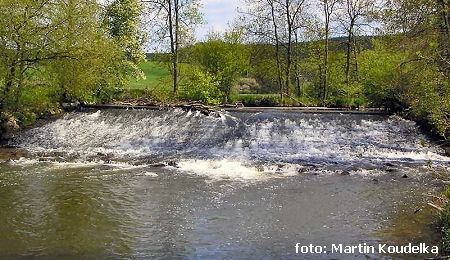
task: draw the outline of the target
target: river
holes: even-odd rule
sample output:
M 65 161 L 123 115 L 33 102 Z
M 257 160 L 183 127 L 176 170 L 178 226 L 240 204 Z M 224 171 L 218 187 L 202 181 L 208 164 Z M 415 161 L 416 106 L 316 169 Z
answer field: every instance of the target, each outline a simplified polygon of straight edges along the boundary
M 393 116 L 330 113 L 320 114 L 269 110 L 256 113 L 234 112 L 218 112 L 208 116 L 201 113 L 178 109 L 162 110 L 121 110 L 111 109 L 72 112 L 21 133 L 8 144 L 28 154 L 20 158 L 3 158 L 0 163 L 0 259 L 100 259 L 104 258 L 169 259 L 352 259 L 408 258 L 412 256 L 356 252 L 344 255 L 329 251 L 322 254 L 296 254 L 295 244 L 328 246 L 333 244 L 356 245 L 363 243 L 368 245 L 422 243 L 439 246 L 439 235 L 436 229 L 436 213 L 426 205 L 430 195 L 439 193 L 443 187 L 436 174 L 450 171 L 450 159 L 412 122 Z

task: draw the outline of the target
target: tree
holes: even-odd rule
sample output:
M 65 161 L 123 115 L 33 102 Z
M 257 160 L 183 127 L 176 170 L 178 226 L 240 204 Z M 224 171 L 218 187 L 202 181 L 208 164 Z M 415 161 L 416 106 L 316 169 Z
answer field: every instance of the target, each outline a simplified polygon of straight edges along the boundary
M 269 44 L 273 44 L 275 47 L 274 56 L 276 63 L 277 81 L 281 100 L 283 100 L 284 93 L 284 85 L 282 72 L 283 68 L 281 55 L 282 56 L 281 48 L 280 19 L 279 15 L 280 13 L 279 6 L 277 0 L 260 0 L 256 1 L 252 0 L 247 0 L 248 10 L 240 12 L 244 14 L 242 18 L 248 33 L 252 36 L 256 36 L 256 40 L 262 43 Z
M 285 12 L 287 40 L 286 45 L 287 52 L 286 53 L 286 68 L 285 83 L 286 87 L 287 95 L 290 95 L 291 81 L 291 72 L 293 60 L 293 55 L 294 35 L 297 30 L 301 27 L 301 22 L 300 17 L 304 8 L 305 0 L 285 0 L 283 3 L 283 7 Z
M 3 88 L 1 100 L 2 106 L 12 107 L 16 104 L 26 76 L 26 71 L 32 67 L 44 62 L 60 59 L 76 59 L 72 54 L 75 48 L 73 44 L 62 46 L 59 41 L 64 39 L 70 32 L 66 30 L 74 20 L 61 10 L 62 6 L 61 3 L 44 0 L 31 1 L 25 0 L 18 1 L 8 0 L 0 2 L 0 62 L 5 71 Z M 65 11 L 73 5 L 72 1 L 63 7 Z M 90 5 L 89 1 L 86 5 Z
M 108 29 L 109 33 L 115 40 L 118 45 L 121 46 L 125 54 L 126 60 L 129 64 L 130 69 L 135 76 L 142 74 L 138 66 L 141 62 L 145 60 L 145 54 L 142 48 L 145 39 L 145 35 L 140 25 L 141 21 L 140 16 L 141 16 L 143 7 L 141 2 L 137 0 L 115 0 L 106 7 L 105 18 L 105 24 Z
M 412 2 L 404 0 L 392 0 L 387 2 L 387 6 L 382 17 L 385 27 L 386 33 L 397 33 L 401 42 L 401 46 L 408 47 L 411 51 L 412 55 L 411 60 L 418 61 L 428 61 L 438 65 L 442 74 L 446 77 L 448 82 L 450 82 L 450 23 L 449 25 L 450 15 L 450 1 L 446 0 L 421 0 Z M 404 42 L 404 38 L 408 38 L 409 42 Z
M 385 34 L 392 34 L 391 46 L 407 53 L 407 57 L 399 66 L 402 79 L 398 84 L 396 90 L 403 98 L 404 103 L 409 107 L 412 115 L 426 121 L 436 129 L 438 133 L 445 137 L 450 137 L 450 66 L 449 47 L 450 43 L 448 22 L 450 6 L 449 1 L 433 0 L 419 0 L 415 1 L 399 0 L 391 0 L 386 3 L 387 7 L 383 10 L 381 18 Z
M 105 29 L 100 19 L 104 15 L 103 10 L 95 0 L 71 0 L 61 1 L 39 0 L 6 0 L 0 2 L 0 86 L 1 90 L 0 99 L 3 111 L 11 111 L 19 113 L 30 109 L 23 98 L 26 94 L 29 102 L 31 97 L 35 103 L 39 103 L 42 93 L 47 93 L 45 98 L 52 99 L 51 102 L 68 101 L 91 101 L 107 88 L 113 86 L 118 86 L 128 78 L 128 73 L 124 68 L 124 54 L 121 47 L 114 41 Z
M 192 56 L 193 63 L 198 65 L 215 78 L 218 83 L 219 81 L 219 87 L 223 94 L 224 99 L 223 103 L 227 103 L 230 97 L 232 89 L 238 79 L 246 72 L 249 65 L 249 53 L 247 48 L 243 43 L 243 35 L 242 30 L 237 29 L 227 32 L 222 36 L 219 34 L 213 34 L 209 35 L 208 40 L 204 43 L 200 43 L 195 46 Z
M 280 97 L 282 101 L 283 99 L 283 87 L 282 72 L 282 68 L 280 54 L 280 43 L 277 20 L 276 17 L 275 4 L 274 0 L 267 0 L 267 3 L 270 7 L 271 12 L 270 13 L 270 19 L 272 23 L 273 27 L 273 37 L 275 40 L 275 51 L 277 67 L 277 74 L 278 82 L 280 89 Z
M 156 38 L 163 43 L 168 37 L 169 41 L 172 67 L 173 83 L 173 90 L 175 95 L 178 95 L 180 75 L 179 60 L 179 52 L 180 48 L 189 38 L 190 34 L 192 34 L 194 27 L 202 22 L 202 17 L 199 11 L 200 5 L 199 0 L 144 0 L 143 2 L 147 5 L 151 18 L 153 35 Z
M 347 36 L 346 49 L 346 66 L 345 64 L 346 72 L 346 83 L 349 88 L 351 81 L 350 75 L 351 69 L 351 59 L 352 53 L 354 60 L 354 72 L 357 78 L 358 71 L 357 54 L 357 41 L 356 37 L 355 32 L 356 27 L 362 26 L 365 21 L 364 19 L 371 13 L 372 9 L 375 5 L 375 0 L 344 0 L 341 5 L 341 15 Z
M 439 62 L 438 60 L 439 65 L 442 69 L 446 75 L 448 83 L 448 88 L 450 88 L 450 0 L 437 0 L 437 8 L 436 8 L 438 16 L 439 38 L 438 36 L 439 48 Z
M 290 96 L 292 76 L 292 68 L 295 58 L 294 46 L 296 41 L 296 35 L 302 26 L 304 21 L 302 16 L 307 7 L 305 0 L 259 0 L 257 1 L 248 1 L 249 7 L 247 11 L 243 12 L 244 16 L 243 18 L 248 32 L 257 37 L 264 43 L 273 44 L 275 47 L 275 58 L 277 63 L 278 81 L 282 101 L 284 94 Z
M 328 87 L 329 81 L 328 83 L 329 75 L 329 51 L 330 33 L 331 19 L 336 7 L 340 0 L 320 0 L 320 4 L 322 5 L 324 21 L 324 43 L 325 41 L 324 48 L 324 65 L 323 74 L 322 97 L 322 102 L 326 101 L 328 97 L 329 85 Z

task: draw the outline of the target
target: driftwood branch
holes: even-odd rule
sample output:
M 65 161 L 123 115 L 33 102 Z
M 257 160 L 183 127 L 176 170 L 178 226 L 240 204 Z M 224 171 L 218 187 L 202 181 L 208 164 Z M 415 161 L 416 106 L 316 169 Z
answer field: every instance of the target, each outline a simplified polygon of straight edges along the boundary
M 428 203 L 426 204 L 437 210 L 441 212 L 442 210 L 443 212 L 443 208 L 436 205 L 432 203 Z

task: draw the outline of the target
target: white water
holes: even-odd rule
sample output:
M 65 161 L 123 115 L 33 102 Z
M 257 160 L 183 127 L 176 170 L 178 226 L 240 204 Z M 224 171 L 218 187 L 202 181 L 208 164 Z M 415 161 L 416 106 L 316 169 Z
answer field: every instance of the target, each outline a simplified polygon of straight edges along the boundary
M 431 162 L 436 165 L 447 165 L 450 160 L 422 134 L 414 123 L 397 117 L 327 114 L 311 114 L 272 112 L 256 113 L 220 113 L 216 116 L 207 116 L 194 112 L 186 112 L 177 109 L 166 111 L 130 111 L 120 110 L 81 112 L 70 113 L 59 119 L 40 127 L 26 131 L 13 143 L 51 161 L 56 160 L 60 163 L 93 164 L 107 164 L 120 168 L 124 162 L 129 165 L 148 166 L 155 163 L 175 161 L 177 172 L 205 176 L 212 179 L 230 179 L 243 180 L 264 179 L 270 177 L 289 176 L 310 171 L 334 172 L 349 168 L 351 174 L 380 174 L 380 170 L 390 163 L 404 167 L 415 166 L 425 166 Z

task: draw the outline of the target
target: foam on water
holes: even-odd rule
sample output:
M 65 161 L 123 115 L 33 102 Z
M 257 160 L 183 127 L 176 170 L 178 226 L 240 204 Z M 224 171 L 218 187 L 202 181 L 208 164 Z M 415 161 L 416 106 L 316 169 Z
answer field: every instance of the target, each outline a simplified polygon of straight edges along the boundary
M 403 166 L 414 165 L 423 165 L 431 161 L 436 164 L 448 164 L 450 160 L 420 132 L 414 123 L 397 117 L 358 115 L 285 113 L 271 111 L 259 113 L 217 113 L 213 116 L 206 116 L 200 113 L 176 109 L 161 111 L 113 110 L 70 113 L 61 118 L 42 126 L 26 131 L 11 144 L 26 149 L 36 156 L 57 157 L 69 162 L 83 163 L 95 162 L 113 164 L 117 161 L 138 162 L 144 164 L 148 164 L 172 160 L 178 163 L 179 171 L 215 178 L 260 179 L 270 173 L 297 174 L 302 165 L 315 164 L 327 169 L 334 165 L 360 167 L 367 164 L 382 166 L 387 163 L 395 163 Z M 292 170 L 280 170 L 279 165 L 288 168 Z
M 253 180 L 264 180 L 271 178 L 293 176 L 299 174 L 299 166 L 287 164 L 273 165 L 250 165 L 240 161 L 235 161 L 226 159 L 220 160 L 202 160 L 192 159 L 190 160 L 183 160 L 178 163 L 178 170 L 182 172 L 208 177 L 214 179 Z
M 179 170 L 185 172 L 208 177 L 215 179 L 228 179 L 228 178 L 245 180 L 260 179 L 265 178 L 264 173 L 260 170 L 255 167 L 245 165 L 241 162 L 235 161 L 225 160 L 182 160 L 179 164 Z

